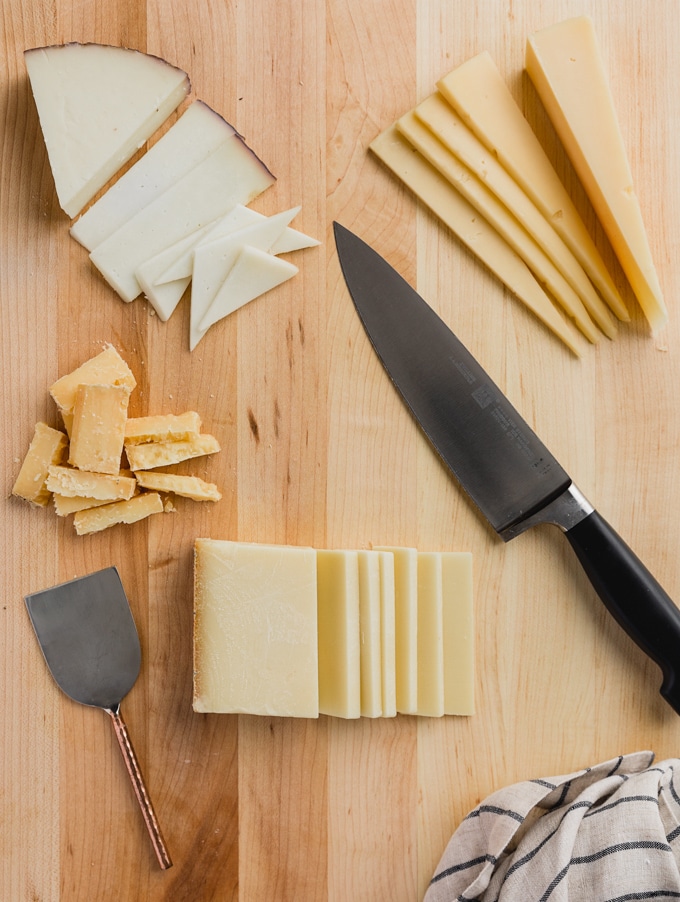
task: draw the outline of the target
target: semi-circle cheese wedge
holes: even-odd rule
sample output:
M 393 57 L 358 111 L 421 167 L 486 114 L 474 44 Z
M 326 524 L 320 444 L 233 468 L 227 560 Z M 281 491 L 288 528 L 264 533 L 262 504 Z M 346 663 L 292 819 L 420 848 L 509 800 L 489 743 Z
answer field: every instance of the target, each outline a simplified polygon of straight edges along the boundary
M 581 355 L 578 335 L 568 322 L 564 319 L 538 283 L 525 263 L 509 246 L 496 231 L 431 164 L 427 162 L 397 130 L 393 125 L 376 137 L 370 145 L 371 151 L 492 271 L 511 292 L 561 340 L 577 356 Z
M 463 166 L 439 140 L 409 112 L 397 120 L 397 128 L 430 163 L 435 166 L 499 233 L 529 267 L 541 284 L 545 285 L 562 309 L 574 322 L 585 336 L 595 344 L 598 339 L 597 330 L 581 300 L 544 252 L 497 198 L 485 187 L 467 167 Z
M 526 69 L 599 218 L 652 330 L 656 331 L 666 324 L 667 312 L 649 244 L 607 78 L 591 18 L 580 16 L 542 30 L 529 37 L 526 49 Z
M 507 171 L 474 134 L 440 93 L 434 93 L 414 108 L 415 116 L 427 126 L 446 147 L 488 187 L 519 221 L 547 255 L 581 299 L 593 319 L 611 338 L 614 334 L 609 311 L 597 293 L 578 261 L 556 231 L 533 202 Z
M 621 321 L 629 321 L 629 316 L 622 299 L 603 261 L 574 204 L 532 129 L 513 97 L 489 53 L 485 51 L 461 64 L 437 83 L 438 89 L 487 148 L 495 154 L 500 162 L 534 202 L 572 251 L 611 310 Z
M 24 58 L 44 137 L 60 206 L 71 217 L 75 217 L 106 183 L 166 120 L 188 94 L 190 86 L 187 74 L 164 60 L 135 50 L 92 43 L 70 43 L 26 50 Z

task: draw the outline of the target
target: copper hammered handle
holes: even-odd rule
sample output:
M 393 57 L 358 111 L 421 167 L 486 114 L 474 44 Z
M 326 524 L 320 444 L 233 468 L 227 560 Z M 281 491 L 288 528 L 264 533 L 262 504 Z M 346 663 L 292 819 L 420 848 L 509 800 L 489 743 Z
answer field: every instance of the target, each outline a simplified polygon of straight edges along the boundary
M 147 791 L 138 761 L 131 742 L 126 725 L 121 714 L 119 705 L 116 709 L 106 709 L 107 713 L 111 716 L 114 729 L 138 803 L 141 809 L 150 838 L 161 869 L 171 868 L 172 863 L 164 842 L 152 803 Z

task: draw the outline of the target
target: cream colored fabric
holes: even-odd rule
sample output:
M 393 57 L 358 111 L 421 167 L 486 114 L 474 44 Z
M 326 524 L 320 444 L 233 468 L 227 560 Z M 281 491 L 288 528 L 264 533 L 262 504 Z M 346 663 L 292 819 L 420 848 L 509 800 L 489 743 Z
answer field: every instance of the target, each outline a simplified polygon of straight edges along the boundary
M 450 840 L 426 893 L 425 902 L 480 900 L 487 902 L 565 902 L 628 902 L 634 900 L 680 900 L 680 760 L 670 759 L 655 765 L 653 753 L 645 751 L 623 756 L 572 774 L 514 784 L 491 795 L 466 817 Z

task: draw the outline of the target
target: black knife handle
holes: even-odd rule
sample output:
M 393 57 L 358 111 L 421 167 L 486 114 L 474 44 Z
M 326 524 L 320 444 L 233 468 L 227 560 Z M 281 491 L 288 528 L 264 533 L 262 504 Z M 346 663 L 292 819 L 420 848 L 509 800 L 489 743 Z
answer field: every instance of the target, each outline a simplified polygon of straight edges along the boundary
M 661 694 L 676 712 L 680 714 L 680 687 L 677 677 L 677 669 L 680 662 L 680 611 L 662 587 L 627 545 L 598 512 L 594 511 L 565 533 L 594 588 L 607 608 L 620 625 L 644 652 L 660 666 L 663 676 Z

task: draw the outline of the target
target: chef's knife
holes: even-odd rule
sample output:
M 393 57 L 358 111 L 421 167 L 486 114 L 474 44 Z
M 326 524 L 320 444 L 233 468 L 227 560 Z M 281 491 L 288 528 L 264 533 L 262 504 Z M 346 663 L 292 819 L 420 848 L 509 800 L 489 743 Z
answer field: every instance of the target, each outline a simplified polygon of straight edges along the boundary
M 660 666 L 663 676 L 661 695 L 680 714 L 680 689 L 675 668 L 680 661 L 680 612 L 669 596 L 616 532 L 582 495 L 566 472 L 449 328 L 408 283 L 372 248 L 340 224 L 334 223 L 335 241 L 344 278 L 367 335 L 399 393 L 439 455 L 501 538 L 507 541 L 538 524 L 554 524 L 563 530 L 602 602 L 639 647 Z

